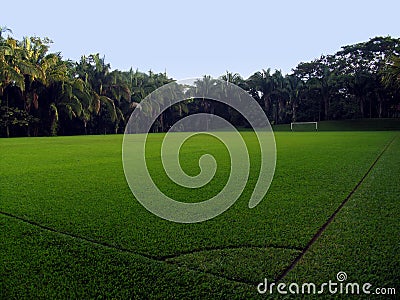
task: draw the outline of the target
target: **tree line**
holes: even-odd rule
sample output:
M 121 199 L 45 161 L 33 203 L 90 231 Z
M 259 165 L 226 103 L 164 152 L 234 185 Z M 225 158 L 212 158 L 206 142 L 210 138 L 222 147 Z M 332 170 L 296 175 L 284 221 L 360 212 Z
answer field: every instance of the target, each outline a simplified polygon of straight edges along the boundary
M 175 80 L 165 73 L 143 72 L 131 69 L 127 71 L 111 70 L 110 65 L 98 53 L 84 56 L 77 62 L 63 59 L 60 53 L 49 53 L 51 42 L 48 38 L 26 37 L 21 40 L 13 39 L 11 30 L 6 27 L 0 27 L 0 135 L 4 137 L 123 133 L 126 124 L 133 110 L 139 107 L 141 100 L 158 88 Z M 280 70 L 263 69 L 245 79 L 238 73 L 227 72 L 218 79 L 238 85 L 258 101 L 272 124 L 278 124 L 296 121 L 315 121 L 360 118 L 400 118 L 400 39 L 389 37 L 374 37 L 368 41 L 343 47 L 336 54 L 322 56 L 310 62 L 299 63 L 290 74 L 284 75 Z M 193 113 L 204 112 L 219 114 L 237 126 L 246 126 L 246 122 L 237 112 L 209 99 L 191 99 L 189 94 L 188 99 L 169 108 L 160 115 L 153 127 L 153 131 L 165 131 L 180 118 Z M 209 76 L 205 76 L 195 85 L 208 85 L 213 88 L 218 88 L 218 82 Z

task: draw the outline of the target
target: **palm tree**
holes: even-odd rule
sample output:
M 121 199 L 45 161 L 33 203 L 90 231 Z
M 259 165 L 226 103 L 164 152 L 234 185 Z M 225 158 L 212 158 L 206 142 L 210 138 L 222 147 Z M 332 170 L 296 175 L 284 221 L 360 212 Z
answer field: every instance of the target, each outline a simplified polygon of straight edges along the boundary
M 232 84 L 233 84 L 242 88 L 245 89 L 247 88 L 245 80 L 237 73 L 232 73 L 227 71 L 224 75 L 220 76 L 220 81 L 217 82 L 220 87 L 221 91 L 221 98 L 225 99 L 228 104 L 232 97 L 240 101 L 241 99 L 241 94 L 237 88 L 233 88 Z M 226 110 L 226 106 L 220 103 L 218 103 L 215 105 L 219 115 L 224 117 L 229 120 L 231 124 L 234 124 L 238 126 L 246 124 L 245 119 L 234 109 L 229 106 Z M 226 84 L 222 83 L 223 80 Z
M 23 92 L 25 88 L 24 76 L 21 71 L 19 67 L 20 63 L 19 58 L 15 56 L 17 49 L 17 41 L 11 38 L 6 39 L 8 40 L 1 40 L 0 49 L 0 95 L 2 95 L 5 88 L 11 84 L 18 87 Z
M 24 45 L 30 43 L 20 42 L 10 37 L 5 40 L 1 37 L 0 52 L 0 95 L 1 97 L 7 88 L 17 89 L 20 96 L 18 97 L 14 97 L 12 106 L 21 109 L 25 109 L 29 117 L 30 110 L 30 102 L 37 102 L 37 94 L 33 93 L 30 93 L 30 89 L 36 77 L 40 77 L 42 74 L 41 70 L 29 60 L 29 54 L 26 47 Z M 10 107 L 9 100 L 9 95 L 7 92 L 5 96 L 6 102 L 6 108 Z M 7 127 L 7 133 L 10 131 Z M 28 131 L 29 133 L 29 126 L 27 126 Z M 28 98 L 31 101 L 27 101 Z
M 364 72 L 360 71 L 352 75 L 346 75 L 346 86 L 350 94 L 352 94 L 356 100 L 359 104 L 359 106 L 361 117 L 365 117 L 365 104 L 367 100 L 368 95 L 372 89 L 374 83 L 369 73 Z
M 240 87 L 243 87 L 245 83 L 244 79 L 243 79 L 239 73 L 234 73 L 227 71 L 226 72 L 224 75 L 220 76 L 220 79 L 227 82 L 234 84 Z
M 2 34 L 7 32 L 12 34 L 12 30 L 6 26 L 0 26 L 0 40 L 4 39 L 3 38 Z
M 272 106 L 273 104 L 273 111 L 274 123 L 277 124 L 282 120 L 283 120 L 286 109 L 286 104 L 288 101 L 289 97 L 288 93 L 287 88 L 286 78 L 282 75 L 281 71 L 276 70 L 272 75 L 273 86 L 273 90 L 271 94 L 271 98 L 273 101 Z
M 196 89 L 197 93 L 201 92 L 202 96 L 201 97 L 201 108 L 202 106 L 204 112 L 206 113 L 210 113 L 213 108 L 210 101 L 210 95 L 214 95 L 218 94 L 217 91 L 218 87 L 217 86 L 217 82 L 212 77 L 208 75 L 204 75 L 203 78 L 196 81 L 195 84 Z
M 289 98 L 289 102 L 291 106 L 292 122 L 296 122 L 297 120 L 297 109 L 300 101 L 301 93 L 304 87 L 304 83 L 300 78 L 293 74 L 291 75 L 286 76 L 286 88 L 288 92 Z
M 116 105 L 117 99 L 111 99 L 115 96 L 119 97 L 124 93 L 129 95 L 125 97 L 130 99 L 130 94 L 127 86 L 121 86 L 116 80 L 116 75 L 110 75 L 110 65 L 105 63 L 104 58 L 100 58 L 98 54 L 93 54 L 86 57 L 82 55 L 80 62 L 76 64 L 77 77 L 84 81 L 87 87 L 90 87 L 90 93 L 93 100 L 93 112 L 95 113 L 97 121 L 106 134 L 110 123 L 113 127 L 114 132 L 118 131 L 120 121 L 124 119 L 123 114 L 120 109 Z M 88 119 L 86 114 L 85 120 Z
M 268 68 L 267 70 L 263 70 L 255 73 L 248 78 L 247 83 L 249 87 L 250 93 L 255 99 L 259 100 L 264 107 L 266 113 L 270 117 L 271 100 L 271 96 L 274 90 L 274 85 L 272 77 L 270 73 L 271 70 Z
M 306 81 L 308 86 L 318 92 L 322 101 L 324 119 L 327 120 L 330 118 L 329 112 L 330 106 L 330 102 L 332 97 L 337 91 L 338 76 L 331 61 L 333 58 L 330 56 L 323 56 L 318 59 L 308 63 L 300 63 L 297 67 L 294 73 L 301 78 Z M 321 114 L 319 114 L 319 120 L 321 120 Z

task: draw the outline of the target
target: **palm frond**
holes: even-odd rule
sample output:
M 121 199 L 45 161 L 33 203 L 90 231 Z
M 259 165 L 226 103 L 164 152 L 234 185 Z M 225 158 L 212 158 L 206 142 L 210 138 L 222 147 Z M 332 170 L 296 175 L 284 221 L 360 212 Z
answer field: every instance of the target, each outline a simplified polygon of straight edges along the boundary
M 108 97 L 104 96 L 100 96 L 99 100 L 106 108 L 111 117 L 111 121 L 113 122 L 117 120 L 117 117 L 116 108 L 113 100 Z

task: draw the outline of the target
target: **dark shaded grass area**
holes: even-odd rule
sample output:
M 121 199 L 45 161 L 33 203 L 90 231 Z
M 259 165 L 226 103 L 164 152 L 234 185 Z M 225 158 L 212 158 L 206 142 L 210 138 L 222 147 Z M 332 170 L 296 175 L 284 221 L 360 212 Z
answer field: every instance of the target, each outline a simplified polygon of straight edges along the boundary
M 184 298 L 200 297 L 205 298 L 212 293 L 216 298 L 225 297 L 236 299 L 242 299 L 254 295 L 254 289 L 248 285 L 234 282 L 221 278 L 145 258 L 141 256 L 106 248 L 83 241 L 40 229 L 5 216 L 0 215 L 2 250 L 0 254 L 1 261 L 0 270 L 1 277 L 0 284 L 0 299 L 87 299 L 91 298 L 108 299 L 112 298 L 127 299 L 133 298 L 170 299 L 175 297 Z

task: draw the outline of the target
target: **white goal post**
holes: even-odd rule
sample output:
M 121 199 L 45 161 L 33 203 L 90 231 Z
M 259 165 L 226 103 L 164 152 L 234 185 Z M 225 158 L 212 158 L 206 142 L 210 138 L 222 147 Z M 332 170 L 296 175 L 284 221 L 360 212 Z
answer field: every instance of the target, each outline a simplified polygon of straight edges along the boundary
M 315 124 L 315 130 L 318 131 L 318 122 L 293 122 L 290 124 L 290 128 L 292 132 L 293 130 L 293 125 L 298 125 L 311 124 Z

